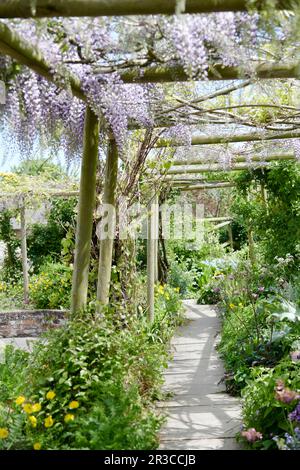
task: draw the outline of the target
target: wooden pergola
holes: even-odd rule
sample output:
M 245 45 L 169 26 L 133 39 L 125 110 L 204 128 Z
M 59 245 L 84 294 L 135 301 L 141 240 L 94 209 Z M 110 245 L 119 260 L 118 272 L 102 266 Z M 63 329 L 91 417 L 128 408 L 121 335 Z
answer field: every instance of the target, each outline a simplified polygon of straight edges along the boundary
M 107 125 L 86 104 L 86 108 L 82 157 L 74 268 L 72 291 L 72 312 L 84 308 L 87 302 L 88 278 L 90 263 L 93 216 L 96 202 L 96 173 L 98 157 L 99 128 Z M 164 14 L 173 14 L 178 4 L 176 0 L 145 0 L 141 1 L 129 0 L 58 0 L 16 0 L 0 4 L 0 18 L 21 18 L 91 16 L 106 16 Z M 51 82 L 55 82 L 51 67 L 39 49 L 26 42 L 5 24 L 0 22 L 0 53 L 11 57 L 21 64 L 26 66 Z M 120 71 L 120 77 L 124 83 L 149 83 L 182 82 L 190 80 L 180 64 L 164 65 L 143 67 L 143 75 L 137 67 L 130 70 Z M 158 226 L 157 195 L 153 195 L 152 201 L 149 206 L 148 233 L 151 237 L 148 241 L 148 306 L 150 321 L 154 319 L 154 289 L 156 278 Z M 265 135 L 257 133 L 225 136 L 195 136 L 192 140 L 192 145 L 202 145 L 235 142 L 246 142 L 296 138 L 300 136 L 300 131 L 288 132 L 284 131 Z M 111 276 L 113 240 L 100 240 L 100 250 L 97 301 L 104 305 L 108 304 Z M 116 200 L 116 189 L 118 173 L 118 150 L 114 136 L 109 133 L 109 138 L 103 194 L 103 203 L 114 204 Z M 224 0 L 220 1 L 210 0 L 203 1 L 187 0 L 185 13 L 203 13 L 221 11 L 247 11 L 247 0 Z M 298 79 L 300 75 L 300 60 L 284 63 L 264 63 L 257 65 L 254 74 L 257 79 L 291 78 Z M 204 164 L 203 159 L 188 163 L 189 169 L 179 167 L 183 162 L 175 161 L 166 179 L 173 179 L 175 175 L 220 171 L 222 167 L 216 163 L 214 167 Z M 208 71 L 208 80 L 230 80 L 248 78 L 237 66 L 217 66 L 212 70 Z M 68 80 L 73 95 L 83 101 L 88 102 L 79 79 L 70 74 Z M 180 145 L 171 139 L 160 139 L 156 147 L 175 146 Z M 299 2 L 290 2 L 278 0 L 277 9 L 284 9 Z M 270 161 L 295 159 L 293 154 L 282 156 L 269 157 Z M 234 164 L 233 170 L 241 170 L 247 168 L 243 159 Z M 262 2 L 258 1 L 258 10 Z

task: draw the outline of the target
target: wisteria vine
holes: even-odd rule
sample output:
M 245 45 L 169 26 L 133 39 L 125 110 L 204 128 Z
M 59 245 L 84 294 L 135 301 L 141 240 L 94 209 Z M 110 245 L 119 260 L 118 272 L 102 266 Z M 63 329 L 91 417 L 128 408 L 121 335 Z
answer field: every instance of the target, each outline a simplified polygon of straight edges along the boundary
M 13 137 L 19 145 L 23 153 L 30 154 L 35 141 L 41 138 L 57 148 L 63 148 L 68 158 L 75 158 L 80 152 L 84 119 L 84 104 L 72 95 L 67 85 L 70 73 L 78 77 L 89 104 L 96 114 L 103 118 L 114 133 L 120 150 L 124 149 L 131 123 L 146 127 L 153 127 L 155 119 L 154 112 L 160 102 L 168 99 L 168 91 L 158 86 L 151 85 L 123 84 L 119 72 L 138 66 L 143 70 L 144 66 L 155 64 L 163 65 L 179 61 L 190 79 L 206 79 L 209 69 L 217 65 L 235 65 L 245 68 L 250 72 L 258 57 L 256 45 L 261 46 L 266 29 L 260 27 L 260 16 L 256 13 L 229 13 L 201 15 L 181 15 L 182 6 L 180 1 L 179 14 L 169 17 L 135 17 L 108 21 L 102 18 L 22 20 L 10 20 L 4 22 L 27 42 L 39 48 L 50 66 L 55 82 L 51 84 L 24 67 L 17 67 L 10 59 L 2 58 L 0 64 L 0 73 L 7 85 L 7 103 L 2 112 L 2 127 L 13 130 Z M 185 125 L 176 119 L 169 135 L 190 144 L 190 134 Z M 222 160 L 225 166 L 231 165 L 226 155 Z

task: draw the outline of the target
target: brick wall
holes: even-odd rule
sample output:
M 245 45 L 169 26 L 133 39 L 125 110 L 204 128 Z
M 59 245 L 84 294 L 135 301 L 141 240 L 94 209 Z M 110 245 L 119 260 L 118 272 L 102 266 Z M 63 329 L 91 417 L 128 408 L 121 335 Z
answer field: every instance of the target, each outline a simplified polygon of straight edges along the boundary
M 16 311 L 0 312 L 0 338 L 25 337 L 37 337 L 42 333 L 52 328 L 56 328 L 60 326 L 64 323 L 64 319 L 67 312 L 66 311 L 44 310 L 31 311 L 22 310 Z

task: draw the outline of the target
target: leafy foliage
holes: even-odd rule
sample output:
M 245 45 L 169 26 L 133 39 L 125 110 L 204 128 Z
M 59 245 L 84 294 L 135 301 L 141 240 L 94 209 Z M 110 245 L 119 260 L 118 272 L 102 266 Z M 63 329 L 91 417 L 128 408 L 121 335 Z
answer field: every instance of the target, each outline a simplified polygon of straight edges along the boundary
M 263 434 L 263 441 L 255 443 L 254 447 L 266 449 L 277 448 L 276 442 L 279 436 L 283 436 L 287 433 L 294 435 L 292 424 L 288 417 L 289 413 L 293 411 L 297 403 L 295 399 L 286 403 L 278 399 L 275 392 L 276 388 L 276 381 L 281 380 L 290 390 L 300 390 L 300 363 L 294 363 L 289 359 L 283 359 L 273 368 L 258 367 L 251 370 L 251 378 L 243 391 L 243 408 L 244 424 L 246 428 L 254 428 Z
M 68 309 L 70 306 L 70 301 L 72 277 L 72 268 L 61 263 L 48 262 L 48 263 L 42 266 L 38 274 L 32 276 L 30 283 L 30 298 L 36 309 L 61 309 L 59 308 Z
M 297 272 L 299 260 L 300 216 L 299 196 L 300 190 L 300 172 L 299 165 L 294 162 L 277 162 L 267 169 L 258 169 L 243 173 L 236 178 L 237 188 L 237 197 L 232 209 L 237 221 L 248 229 L 253 230 L 256 241 L 260 243 L 260 247 L 267 263 L 274 263 L 274 254 L 279 258 L 289 255 L 295 257 L 295 263 L 290 266 L 291 273 Z M 262 197 L 261 187 L 265 192 L 265 198 Z
M 17 352 L 7 350 L 5 362 L 0 365 L 0 372 L 3 382 L 0 392 L 0 426 L 8 428 L 8 438 L 0 441 L 2 448 L 24 449 L 31 448 L 38 442 L 43 449 L 149 449 L 157 447 L 157 433 L 161 420 L 154 412 L 151 404 L 160 394 L 160 386 L 162 382 L 162 372 L 168 357 L 168 343 L 174 330 L 181 320 L 178 310 L 178 295 L 174 290 L 170 290 L 162 305 L 158 309 L 155 323 L 151 326 L 144 316 L 132 318 L 126 327 L 117 318 L 115 311 L 108 309 L 105 320 L 86 312 L 68 320 L 64 328 L 47 333 L 44 341 L 38 342 L 33 353 L 25 356 L 12 380 L 8 371 L 9 366 L 18 359 Z M 21 394 L 16 402 L 17 394 Z
M 36 224 L 31 228 L 30 234 L 28 237 L 28 255 L 33 264 L 34 270 L 37 272 L 46 260 L 59 261 L 63 247 L 62 245 L 63 241 L 67 236 L 70 231 L 74 233 L 75 217 L 75 211 L 76 201 L 74 197 L 69 199 L 54 199 L 51 204 L 50 214 L 46 225 Z

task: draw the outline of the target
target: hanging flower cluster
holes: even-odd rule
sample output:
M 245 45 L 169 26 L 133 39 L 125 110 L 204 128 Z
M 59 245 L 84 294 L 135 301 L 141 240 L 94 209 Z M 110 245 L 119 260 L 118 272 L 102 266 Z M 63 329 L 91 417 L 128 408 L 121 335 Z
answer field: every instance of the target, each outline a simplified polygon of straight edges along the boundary
M 183 145 L 190 146 L 192 141 L 192 136 L 191 127 L 183 124 L 176 124 L 165 132 L 164 135 L 165 138 L 170 138 L 174 140 L 174 142 Z
M 179 15 L 175 16 L 173 22 L 165 22 L 166 33 L 170 38 L 187 75 L 192 79 L 194 78 L 203 79 L 207 78 L 209 66 L 218 63 L 224 65 L 236 65 L 245 66 L 248 62 L 249 55 L 247 52 L 255 40 L 258 26 L 258 15 L 240 14 L 227 13 L 221 15 L 217 14 L 203 15 Z
M 167 18 L 162 16 L 123 18 L 114 18 L 110 21 L 104 18 L 66 18 L 15 20 L 2 21 L 26 42 L 37 47 L 48 62 L 55 84 L 50 84 L 25 68 L 16 68 L 12 74 L 5 73 L 8 95 L 2 121 L 11 133 L 12 128 L 15 132 L 16 140 L 23 154 L 30 152 L 42 136 L 45 144 L 50 139 L 55 149 L 62 148 L 71 159 L 78 154 L 81 143 L 85 106 L 72 96 L 70 88 L 70 75 L 78 79 L 90 105 L 99 117 L 103 117 L 114 133 L 120 149 L 124 148 L 128 129 L 133 122 L 146 127 L 153 125 L 153 113 L 168 96 L 167 87 L 152 85 L 123 84 L 122 73 L 138 69 L 142 75 L 144 66 L 159 65 L 163 67 L 180 62 L 188 76 L 193 79 L 205 79 L 209 73 L 215 73 L 214 65 L 235 65 L 251 69 L 251 63 L 257 64 L 258 54 L 255 45 L 261 46 L 258 36 L 259 15 L 246 13 L 214 13 L 205 15 L 176 15 Z M 1 59 L 0 68 L 13 69 L 13 61 Z M 179 135 L 181 122 L 177 118 L 174 133 Z

